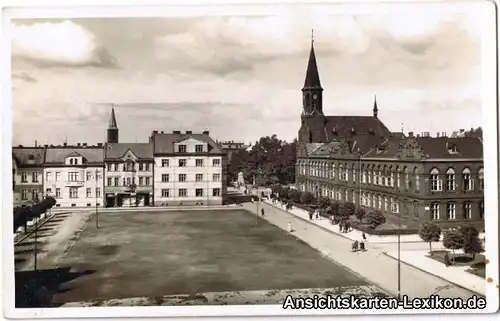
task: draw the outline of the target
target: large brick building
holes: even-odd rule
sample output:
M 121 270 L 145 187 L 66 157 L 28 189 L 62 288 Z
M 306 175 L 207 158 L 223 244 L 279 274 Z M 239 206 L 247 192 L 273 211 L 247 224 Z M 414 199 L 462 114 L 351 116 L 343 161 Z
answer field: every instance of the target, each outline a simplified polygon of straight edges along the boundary
M 400 216 L 403 225 L 414 226 L 424 221 L 432 220 L 444 226 L 456 226 L 458 222 L 468 221 L 480 226 L 484 226 L 484 181 L 482 140 L 479 134 L 451 138 L 442 133 L 432 137 L 427 133 L 416 135 L 410 133 L 406 136 L 401 132 L 391 132 L 378 117 L 378 107 L 375 99 L 371 116 L 324 116 L 323 111 L 322 92 L 313 44 L 312 44 L 303 92 L 303 109 L 299 134 L 299 145 L 297 154 L 296 185 L 300 190 L 312 192 L 316 197 L 323 196 L 342 202 L 352 202 L 369 210 L 380 210 L 386 215 Z

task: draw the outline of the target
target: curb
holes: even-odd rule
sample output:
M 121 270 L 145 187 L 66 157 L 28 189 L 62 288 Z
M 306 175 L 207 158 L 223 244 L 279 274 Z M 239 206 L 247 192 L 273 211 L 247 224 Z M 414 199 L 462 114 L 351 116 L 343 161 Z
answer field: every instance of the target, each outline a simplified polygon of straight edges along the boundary
M 414 268 L 421 271 L 440 279 L 451 284 L 452 284 L 457 287 L 471 292 L 481 297 L 485 298 L 486 296 L 483 294 L 481 294 L 472 289 L 466 287 L 462 285 L 457 284 L 449 280 L 437 275 L 430 273 L 427 271 L 421 268 L 403 261 L 401 261 L 401 263 Z M 397 259 L 387 254 L 387 252 L 381 252 L 381 253 L 390 258 L 396 261 L 397 261 Z

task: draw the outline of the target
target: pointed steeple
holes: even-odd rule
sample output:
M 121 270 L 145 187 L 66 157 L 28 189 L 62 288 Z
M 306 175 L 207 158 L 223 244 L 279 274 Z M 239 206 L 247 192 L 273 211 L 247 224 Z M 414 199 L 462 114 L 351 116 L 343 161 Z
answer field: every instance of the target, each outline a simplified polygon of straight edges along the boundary
M 304 89 L 309 88 L 316 88 L 320 89 L 321 87 L 318 69 L 315 55 L 314 46 L 314 40 L 313 35 L 312 33 L 311 43 L 311 47 L 308 64 L 305 81 L 304 85 Z
M 374 97 L 373 117 L 378 118 L 378 110 L 376 98 L 376 94 Z
M 113 129 L 117 128 L 117 125 L 115 116 L 114 107 L 112 107 L 111 114 L 111 115 L 108 128 Z

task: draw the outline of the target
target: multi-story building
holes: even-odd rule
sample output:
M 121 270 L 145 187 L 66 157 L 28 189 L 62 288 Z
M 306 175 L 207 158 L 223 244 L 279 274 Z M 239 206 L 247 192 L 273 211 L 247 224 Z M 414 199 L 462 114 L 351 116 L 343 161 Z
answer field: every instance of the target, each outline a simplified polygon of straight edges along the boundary
M 104 203 L 104 152 L 102 144 L 95 146 L 88 146 L 85 143 L 74 146 L 69 146 L 65 144 L 62 146 L 51 146 L 46 148 L 44 167 L 43 173 L 44 177 L 43 183 L 45 194 L 56 197 L 58 207 L 101 207 Z
M 119 132 L 115 116 L 114 109 L 112 109 L 110 121 L 107 133 L 107 142 L 105 146 L 105 183 L 106 207 L 114 207 L 153 206 L 153 172 L 154 164 L 152 143 L 118 143 L 118 136 Z
M 415 136 L 410 132 L 407 138 L 402 132 L 390 132 L 378 118 L 378 107 L 375 99 L 372 116 L 324 116 L 322 109 L 322 93 L 314 50 L 312 45 L 303 93 L 303 104 L 302 123 L 299 133 L 299 146 L 297 155 L 296 184 L 300 190 L 312 192 L 316 197 L 325 196 L 338 201 L 354 203 L 369 210 L 381 210 L 386 216 L 393 215 L 406 226 L 417 226 L 422 222 L 431 220 L 445 227 L 454 226 L 461 222 L 471 222 L 480 227 L 484 225 L 484 176 L 482 142 L 479 137 L 462 137 L 452 138 L 442 134 L 432 138 L 428 133 Z
M 188 131 L 184 133 L 177 131 L 166 133 L 154 131 L 149 140 L 153 143 L 155 164 L 154 175 L 154 206 L 183 205 L 217 205 L 223 203 L 223 198 L 227 192 L 226 175 L 226 153 L 222 151 L 216 142 L 210 138 L 208 130 L 198 134 Z
M 36 202 L 43 199 L 43 166 L 45 154 L 45 149 L 42 147 L 27 147 L 20 146 L 12 148 L 13 174 L 14 207 L 24 204 Z
M 223 151 L 227 153 L 227 160 L 228 164 L 231 163 L 231 160 L 234 153 L 243 150 L 247 149 L 249 146 L 244 144 L 243 142 L 225 141 L 221 142 L 217 142 Z

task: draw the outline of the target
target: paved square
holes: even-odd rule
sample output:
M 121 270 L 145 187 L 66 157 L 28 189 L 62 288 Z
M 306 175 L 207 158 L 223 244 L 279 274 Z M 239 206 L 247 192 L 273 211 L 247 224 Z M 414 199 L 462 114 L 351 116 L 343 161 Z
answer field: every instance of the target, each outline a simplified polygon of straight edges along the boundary
M 264 220 L 257 225 L 255 216 L 245 210 L 225 210 L 169 211 L 161 212 L 129 212 L 103 213 L 99 215 L 100 228 L 96 229 L 94 220 L 89 223 L 60 266 L 70 268 L 72 272 L 82 272 L 80 277 L 64 284 L 62 289 L 54 297 L 54 303 L 59 303 L 145 296 L 152 297 L 174 294 L 193 294 L 201 292 L 248 291 L 274 289 L 315 288 L 367 285 L 365 281 L 327 259 L 308 245 Z

